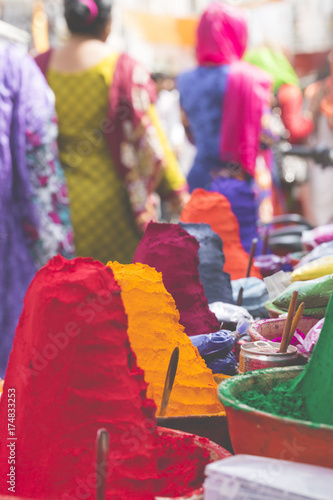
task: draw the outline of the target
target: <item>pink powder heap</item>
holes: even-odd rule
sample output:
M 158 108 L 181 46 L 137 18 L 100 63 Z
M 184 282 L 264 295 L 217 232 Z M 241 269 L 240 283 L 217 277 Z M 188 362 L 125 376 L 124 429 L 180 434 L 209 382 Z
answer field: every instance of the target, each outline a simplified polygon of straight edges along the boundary
M 164 286 L 174 299 L 180 314 L 180 322 L 189 336 L 219 331 L 220 326 L 215 316 L 209 309 L 203 286 L 199 277 L 199 260 L 198 256 L 199 244 L 195 238 L 177 224 L 164 224 L 151 222 L 148 226 L 142 239 L 137 248 L 133 261 L 146 264 L 162 273 Z
M 3 395 L 0 402 L 0 431 L 2 438 L 0 453 L 0 493 L 7 493 L 8 453 L 8 404 L 14 388 L 16 411 L 15 428 L 16 464 L 16 495 L 47 500 L 56 499 L 96 499 L 96 483 L 101 479 L 96 473 L 95 441 L 98 428 L 106 428 L 110 436 L 110 452 L 108 464 L 107 499 L 138 499 L 153 500 L 155 496 L 169 495 L 180 496 L 202 485 L 204 467 L 210 460 L 208 451 L 195 445 L 191 436 L 172 437 L 160 436 L 156 429 L 155 404 L 146 397 L 147 385 L 144 380 L 144 373 L 138 366 L 127 335 L 127 319 L 120 294 L 121 290 L 115 279 L 111 269 L 91 259 L 77 258 L 69 262 L 58 255 L 36 274 L 27 292 L 6 374 Z

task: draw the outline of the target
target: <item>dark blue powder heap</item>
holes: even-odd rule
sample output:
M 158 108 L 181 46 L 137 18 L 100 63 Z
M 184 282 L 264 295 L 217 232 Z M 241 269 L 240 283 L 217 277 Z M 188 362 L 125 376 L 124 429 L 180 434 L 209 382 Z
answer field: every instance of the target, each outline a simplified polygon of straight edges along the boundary
M 223 251 L 223 244 L 219 235 L 214 232 L 208 224 L 186 223 L 181 222 L 180 226 L 186 230 L 191 235 L 196 238 L 200 246 L 198 252 L 199 262 L 199 271 L 200 279 L 202 283 L 208 303 L 220 302 L 234 304 L 230 279 L 230 275 L 223 271 L 225 261 L 225 257 Z

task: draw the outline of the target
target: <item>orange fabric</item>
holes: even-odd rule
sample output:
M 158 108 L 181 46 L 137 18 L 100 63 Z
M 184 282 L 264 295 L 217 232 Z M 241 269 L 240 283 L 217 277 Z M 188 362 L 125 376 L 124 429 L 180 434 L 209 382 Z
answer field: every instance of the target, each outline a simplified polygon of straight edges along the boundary
M 297 143 L 307 138 L 314 130 L 314 124 L 312 120 L 304 117 L 303 114 L 303 96 L 301 90 L 298 86 L 290 84 L 283 84 L 278 91 L 278 101 L 280 105 L 282 114 L 282 120 L 290 135 L 289 139 L 291 143 Z
M 196 189 L 192 194 L 190 200 L 184 209 L 181 215 L 181 221 L 185 222 L 200 223 L 205 223 L 210 225 L 213 231 L 217 233 L 221 238 L 223 242 L 223 250 L 225 255 L 225 259 L 224 271 L 229 273 L 232 280 L 245 278 L 249 260 L 249 256 L 242 247 L 240 237 L 239 228 L 239 224 L 236 217 L 232 211 L 230 203 L 226 197 L 218 193 L 205 191 L 204 189 Z M 260 271 L 253 266 L 250 275 L 255 277 L 262 278 Z

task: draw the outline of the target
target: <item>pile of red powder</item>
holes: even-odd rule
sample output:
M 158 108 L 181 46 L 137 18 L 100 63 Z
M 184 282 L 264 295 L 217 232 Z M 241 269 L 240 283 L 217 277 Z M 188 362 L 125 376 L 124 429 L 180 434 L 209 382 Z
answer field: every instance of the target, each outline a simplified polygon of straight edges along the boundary
M 156 428 L 155 412 L 156 408 L 152 400 L 147 399 L 144 373 L 137 365 L 127 334 L 127 321 L 118 285 L 111 269 L 91 259 L 78 258 L 71 261 L 56 257 L 37 273 L 27 292 L 6 374 L 3 395 L 0 402 L 0 433 L 2 437 L 0 452 L 0 494 L 9 493 L 7 482 L 9 471 L 7 443 L 15 442 L 16 496 L 45 499 L 96 499 L 96 485 L 101 479 L 96 471 L 95 440 L 98 428 L 106 428 L 110 435 L 110 448 L 106 499 L 152 499 L 156 496 L 180 496 L 202 485 L 204 467 L 211 460 L 207 451 L 194 445 L 192 438 L 188 436 L 176 437 L 160 436 Z M 16 415 L 15 420 L 15 436 L 10 437 L 8 429 L 8 403 L 15 390 Z
M 162 274 L 164 286 L 174 299 L 180 315 L 180 322 L 184 327 L 186 333 L 190 336 L 218 331 L 220 327 L 216 317 L 209 309 L 203 286 L 199 276 L 199 259 L 198 254 L 199 244 L 195 238 L 177 224 L 164 224 L 151 222 L 148 226 L 143 237 L 138 246 L 132 262 L 140 262 L 154 268 Z

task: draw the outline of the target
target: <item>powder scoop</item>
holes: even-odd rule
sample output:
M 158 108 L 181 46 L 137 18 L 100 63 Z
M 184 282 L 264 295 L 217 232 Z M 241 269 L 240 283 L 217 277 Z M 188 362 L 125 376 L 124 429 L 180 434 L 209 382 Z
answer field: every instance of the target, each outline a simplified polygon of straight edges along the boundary
M 167 408 L 171 394 L 175 378 L 177 370 L 179 358 L 179 348 L 180 347 L 176 346 L 171 356 L 167 373 L 162 399 L 161 407 L 160 411 L 159 416 L 165 416 Z

